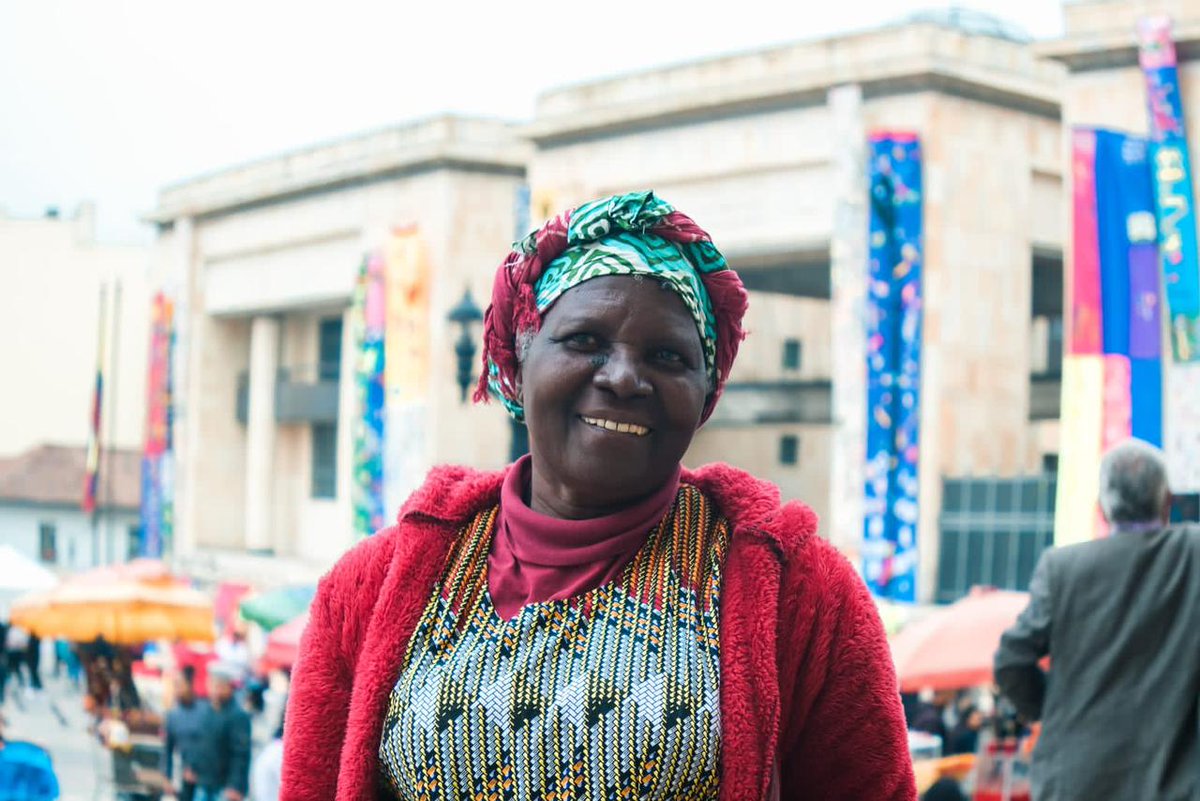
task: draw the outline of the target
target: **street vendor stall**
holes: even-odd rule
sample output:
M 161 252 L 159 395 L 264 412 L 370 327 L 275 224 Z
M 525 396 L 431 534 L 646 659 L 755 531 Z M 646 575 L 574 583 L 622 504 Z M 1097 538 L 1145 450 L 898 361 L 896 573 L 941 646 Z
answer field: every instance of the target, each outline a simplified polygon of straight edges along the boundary
M 159 737 L 162 709 L 156 693 L 139 692 L 135 677 L 135 663 L 143 675 L 161 675 L 161 668 L 146 660 L 154 642 L 212 642 L 215 636 L 213 602 L 157 560 L 141 559 L 122 564 L 98 568 L 73 576 L 52 589 L 28 594 L 14 601 L 11 612 L 12 623 L 40 636 L 73 641 L 86 673 L 88 690 L 84 701 L 98 742 L 97 783 L 131 798 L 158 798 L 160 788 L 138 778 L 136 769 L 157 766 L 162 745 Z
M 136 644 L 158 639 L 201 641 L 211 642 L 215 637 L 213 607 L 210 599 L 173 574 L 160 561 L 141 559 L 124 564 L 98 568 L 73 576 L 52 590 L 25 595 L 13 602 L 10 622 L 44 638 L 51 637 L 87 643 L 100 636 L 112 644 Z

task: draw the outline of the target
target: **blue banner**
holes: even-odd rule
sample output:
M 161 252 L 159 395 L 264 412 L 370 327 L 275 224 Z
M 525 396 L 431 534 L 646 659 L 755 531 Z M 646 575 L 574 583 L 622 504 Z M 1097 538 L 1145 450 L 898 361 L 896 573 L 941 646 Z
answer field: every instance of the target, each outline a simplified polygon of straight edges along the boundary
M 871 136 L 870 171 L 869 282 L 867 297 L 867 451 L 866 458 L 863 559 L 864 575 L 871 592 L 878 597 L 905 602 L 916 601 L 918 556 L 919 416 L 923 243 L 921 150 L 916 135 L 887 133 Z
M 1179 362 L 1200 361 L 1200 268 L 1190 162 L 1185 129 L 1175 50 L 1168 18 L 1146 18 L 1139 23 L 1139 58 L 1146 82 L 1150 127 L 1150 152 L 1154 182 L 1161 270 L 1170 322 L 1174 359 Z

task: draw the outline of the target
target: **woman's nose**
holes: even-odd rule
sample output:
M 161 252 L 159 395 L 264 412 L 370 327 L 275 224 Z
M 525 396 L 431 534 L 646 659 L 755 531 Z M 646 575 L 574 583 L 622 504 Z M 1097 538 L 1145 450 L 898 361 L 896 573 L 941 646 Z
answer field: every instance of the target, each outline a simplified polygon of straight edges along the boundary
M 595 371 L 593 381 L 599 387 L 610 391 L 620 398 L 630 398 L 648 395 L 652 390 L 650 383 L 643 373 L 641 361 L 618 347 L 605 356 Z

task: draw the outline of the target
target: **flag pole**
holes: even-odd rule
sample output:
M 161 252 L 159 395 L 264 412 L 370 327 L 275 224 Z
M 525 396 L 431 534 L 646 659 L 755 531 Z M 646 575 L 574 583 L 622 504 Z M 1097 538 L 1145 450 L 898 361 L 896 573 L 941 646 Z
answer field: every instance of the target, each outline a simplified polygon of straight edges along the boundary
M 126 554 L 119 554 L 114 558 L 114 550 L 116 538 L 114 512 L 114 487 L 115 483 L 114 462 L 114 449 L 116 445 L 117 423 L 117 398 L 118 376 L 119 338 L 121 323 L 121 282 L 118 277 L 114 282 L 114 289 L 112 309 L 109 383 L 110 387 L 108 409 L 105 470 L 107 474 L 104 485 L 105 493 L 107 554 L 109 563 L 125 561 Z
M 90 516 L 91 532 L 91 561 L 93 566 L 100 565 L 99 533 L 96 509 L 96 493 L 99 468 L 99 441 L 102 407 L 104 351 L 106 327 L 106 301 L 107 287 L 102 281 L 99 288 L 96 355 L 91 416 L 85 459 L 84 494 L 81 507 Z

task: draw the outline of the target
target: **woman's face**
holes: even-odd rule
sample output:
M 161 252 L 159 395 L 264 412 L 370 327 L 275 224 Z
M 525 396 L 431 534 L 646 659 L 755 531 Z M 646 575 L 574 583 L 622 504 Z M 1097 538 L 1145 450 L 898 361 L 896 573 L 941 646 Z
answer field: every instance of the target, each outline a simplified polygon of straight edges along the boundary
M 697 430 L 708 391 L 702 346 L 693 318 L 677 294 L 650 277 L 611 276 L 589 280 L 565 292 L 545 315 L 541 329 L 531 342 L 521 369 L 522 393 L 533 461 L 533 500 L 535 508 L 550 499 L 558 512 L 577 515 L 610 511 L 655 491 L 671 476 Z

